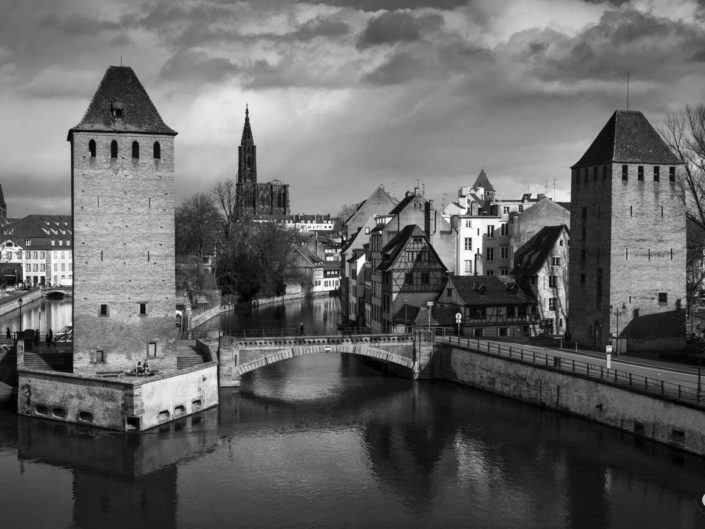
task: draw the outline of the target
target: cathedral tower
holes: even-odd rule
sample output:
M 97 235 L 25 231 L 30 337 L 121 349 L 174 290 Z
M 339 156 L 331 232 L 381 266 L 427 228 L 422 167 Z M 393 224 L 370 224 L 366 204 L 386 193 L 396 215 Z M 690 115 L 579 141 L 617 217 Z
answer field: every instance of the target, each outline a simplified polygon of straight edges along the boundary
M 238 148 L 238 172 L 236 186 L 236 216 L 240 218 L 247 217 L 267 217 L 272 218 L 281 217 L 289 214 L 289 186 L 278 180 L 273 180 L 267 183 L 257 183 L 257 165 L 256 146 L 253 139 L 249 116 L 249 108 L 246 107 L 245 122 L 243 129 L 240 146 Z
M 117 370 L 132 369 L 138 361 L 148 360 L 152 367 L 163 369 L 176 368 L 175 343 L 174 189 L 174 138 L 177 133 L 164 123 L 145 90 L 131 68 L 113 66 L 108 68 L 81 122 L 69 131 L 67 140 L 71 142 L 74 269 L 73 288 L 74 372 L 94 372 L 108 368 Z
M 573 341 L 602 350 L 613 335 L 625 339 L 627 350 L 665 350 L 682 348 L 685 338 L 685 314 L 683 310 L 686 297 L 686 237 L 684 204 L 682 194 L 682 163 L 671 151 L 640 111 L 616 111 L 582 157 L 572 168 L 571 195 L 571 234 L 569 268 L 569 328 Z

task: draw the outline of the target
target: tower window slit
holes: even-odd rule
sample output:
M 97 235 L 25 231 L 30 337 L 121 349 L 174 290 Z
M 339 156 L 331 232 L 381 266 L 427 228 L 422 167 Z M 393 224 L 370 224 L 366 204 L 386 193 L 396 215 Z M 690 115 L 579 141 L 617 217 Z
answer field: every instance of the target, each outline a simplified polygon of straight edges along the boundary
M 132 146 L 132 158 L 135 159 L 139 159 L 139 144 L 137 141 L 133 141 Z
M 150 260 L 150 251 L 148 250 L 147 255 L 147 259 L 149 263 Z
M 118 156 L 118 145 L 116 140 L 112 140 L 110 148 L 111 158 L 115 160 Z
M 153 158 L 156 159 L 160 159 L 161 157 L 161 151 L 160 144 L 159 142 L 155 142 L 153 146 Z
M 89 148 L 90 157 L 95 159 L 96 155 L 96 144 L 95 140 L 91 139 L 88 144 Z
M 661 216 L 663 219 L 664 215 L 664 208 L 665 207 L 661 206 Z
M 102 262 L 103 260 L 103 250 L 101 250 L 100 254 L 100 258 Z

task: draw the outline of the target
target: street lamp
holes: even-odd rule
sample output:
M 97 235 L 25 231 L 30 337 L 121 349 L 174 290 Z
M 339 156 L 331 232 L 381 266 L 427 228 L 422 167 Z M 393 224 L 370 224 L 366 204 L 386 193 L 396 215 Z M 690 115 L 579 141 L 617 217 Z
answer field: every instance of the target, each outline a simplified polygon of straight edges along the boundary
M 431 322 L 431 312 L 433 304 L 433 301 L 427 301 L 428 315 L 428 329 L 430 332 Z
M 617 345 L 615 353 L 620 354 L 619 339 L 619 319 L 620 315 L 626 315 L 626 306 L 623 302 L 621 308 L 617 306 L 610 305 L 610 311 L 616 318 L 616 332 L 615 337 L 617 340 L 616 345 Z
M 22 331 L 22 310 L 23 300 L 21 296 L 19 299 L 18 297 L 19 315 L 19 331 L 21 337 Z

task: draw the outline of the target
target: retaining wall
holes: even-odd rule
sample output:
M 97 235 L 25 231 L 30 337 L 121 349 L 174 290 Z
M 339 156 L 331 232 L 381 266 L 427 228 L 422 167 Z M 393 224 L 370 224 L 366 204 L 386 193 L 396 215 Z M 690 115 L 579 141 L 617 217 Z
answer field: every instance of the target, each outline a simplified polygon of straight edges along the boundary
M 629 432 L 700 455 L 705 457 L 705 412 L 697 407 L 677 403 L 621 388 L 606 382 L 544 368 L 519 361 L 473 351 L 450 344 L 437 344 L 434 362 L 434 371 L 438 377 L 552 409 L 569 413 Z

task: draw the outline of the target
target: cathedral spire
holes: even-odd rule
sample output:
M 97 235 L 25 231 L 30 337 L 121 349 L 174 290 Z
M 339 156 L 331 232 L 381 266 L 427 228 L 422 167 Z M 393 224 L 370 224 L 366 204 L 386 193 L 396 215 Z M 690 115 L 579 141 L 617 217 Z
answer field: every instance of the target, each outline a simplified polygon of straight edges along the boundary
M 246 111 L 245 122 L 242 135 L 241 142 L 241 146 L 247 146 L 254 145 L 254 142 L 251 128 L 249 118 L 249 109 L 247 104 L 246 107 Z

